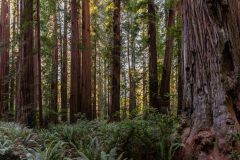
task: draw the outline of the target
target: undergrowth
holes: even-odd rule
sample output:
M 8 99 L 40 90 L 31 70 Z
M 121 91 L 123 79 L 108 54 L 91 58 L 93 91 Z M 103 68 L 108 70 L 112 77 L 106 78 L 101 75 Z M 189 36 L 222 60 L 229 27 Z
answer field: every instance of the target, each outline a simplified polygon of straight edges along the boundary
M 75 125 L 62 124 L 50 126 L 48 129 L 32 130 L 17 124 L 0 122 L 0 160 L 14 159 L 41 160 L 121 160 L 125 159 L 144 160 L 171 160 L 173 157 L 175 152 L 181 145 L 181 141 L 177 135 L 178 123 L 178 119 L 173 117 L 153 114 L 154 115 L 149 115 L 147 119 L 144 119 L 140 116 L 130 120 L 127 119 L 120 122 L 108 123 L 101 121 L 91 121 L 81 120 Z

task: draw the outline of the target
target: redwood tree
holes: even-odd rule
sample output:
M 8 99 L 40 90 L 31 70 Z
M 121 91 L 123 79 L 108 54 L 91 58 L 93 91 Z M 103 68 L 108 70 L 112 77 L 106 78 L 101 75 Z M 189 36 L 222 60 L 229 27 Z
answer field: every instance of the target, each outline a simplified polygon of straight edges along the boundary
M 9 42 L 10 34 L 10 14 L 9 10 L 10 4 L 8 0 L 2 0 L 1 7 L 1 19 L 0 25 L 1 23 L 0 34 L 0 119 L 5 117 L 6 119 L 7 113 L 8 112 L 9 112 L 8 106 L 9 86 L 9 46 L 10 40 Z
M 62 117 L 62 121 L 67 121 L 67 96 L 68 98 L 67 89 L 67 78 L 68 74 L 67 69 L 67 46 L 68 40 L 67 36 L 68 28 L 68 22 L 67 18 L 68 14 L 68 0 L 65 0 L 64 3 L 64 27 L 63 44 L 62 62 L 61 83 L 61 101 Z
M 150 107 L 152 107 L 158 110 L 159 110 L 158 93 L 158 85 L 157 58 L 156 38 L 156 17 L 154 0 L 148 0 L 148 18 L 149 16 L 148 28 L 149 40 L 148 38 L 149 48 L 149 54 L 150 52 L 149 59 L 149 99 Z
M 36 6 L 35 21 L 34 40 L 34 51 L 36 52 L 34 55 L 34 92 L 34 106 L 38 108 L 39 116 L 39 123 L 41 127 L 43 124 L 42 107 L 42 98 L 41 81 L 41 52 L 40 47 L 41 49 L 40 42 L 40 0 L 36 0 Z
M 58 56 L 59 52 L 58 45 L 58 24 L 57 13 L 56 6 L 57 8 L 57 4 L 56 2 L 54 6 L 53 25 L 54 23 L 53 30 L 53 40 L 54 44 L 52 52 L 52 70 L 51 93 L 51 101 L 50 112 L 50 116 L 49 118 L 50 122 L 57 123 L 58 119 L 57 113 L 58 111 Z
M 79 41 L 80 36 L 79 33 L 79 29 L 78 18 L 79 20 L 78 12 L 78 8 L 77 1 L 75 0 L 71 0 L 71 19 L 72 17 L 71 24 L 72 22 L 71 30 L 72 34 L 71 45 L 71 75 L 70 102 L 70 121 L 71 123 L 75 123 L 77 120 L 77 114 L 78 112 L 82 112 L 83 110 L 81 106 L 80 86 L 81 82 L 81 78 L 80 57 L 79 45 L 80 39 Z
M 116 121 L 120 120 L 120 61 L 121 45 L 120 26 L 120 19 L 121 1 L 119 0 L 114 0 L 114 5 L 113 24 L 113 31 L 114 35 L 113 40 L 112 61 L 112 67 L 111 93 L 111 99 L 109 111 L 110 121 Z
M 17 104 L 16 108 L 17 116 L 17 122 L 23 123 L 29 126 L 30 127 L 34 127 L 35 125 L 35 121 L 36 109 L 34 105 L 34 88 L 33 55 L 33 1 L 31 0 L 23 0 L 21 1 L 20 20 L 20 53 L 18 61 L 18 74 L 17 95 Z
M 230 154 L 234 148 L 235 144 L 231 137 L 239 131 L 240 94 L 239 90 L 240 84 L 238 78 L 240 71 L 239 65 L 240 61 L 240 40 L 238 22 L 239 15 L 238 0 L 225 1 L 203 0 L 183 0 L 183 19 L 184 25 L 183 33 L 184 37 L 183 60 L 183 66 L 182 70 L 184 86 L 183 87 L 183 103 L 184 109 L 190 117 L 191 123 L 191 128 L 185 141 L 187 151 L 185 156 L 195 159 L 211 159 L 210 157 L 217 159 L 230 159 Z
M 175 5 L 173 1 L 174 0 L 170 1 L 170 9 L 168 9 L 167 31 L 166 47 L 165 51 L 163 68 L 162 75 L 162 77 L 160 89 L 160 107 L 161 113 L 168 113 L 170 110 L 170 83 L 172 62 L 173 48 L 174 37 L 172 32 L 175 22 Z
M 83 0 L 82 3 L 82 46 L 83 44 L 82 51 L 82 83 L 81 88 L 82 98 L 81 100 L 83 108 L 84 106 L 84 111 L 85 115 L 88 119 L 92 119 L 93 115 L 92 112 L 91 95 L 92 86 L 91 83 L 91 54 L 90 35 L 90 13 L 89 0 Z

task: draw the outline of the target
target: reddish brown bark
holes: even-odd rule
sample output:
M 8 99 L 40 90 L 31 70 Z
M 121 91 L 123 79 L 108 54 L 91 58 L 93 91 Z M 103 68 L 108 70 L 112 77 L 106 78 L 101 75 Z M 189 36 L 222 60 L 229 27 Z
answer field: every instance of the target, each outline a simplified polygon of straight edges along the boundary
M 71 3 L 71 7 L 72 21 L 71 19 L 72 26 L 71 31 L 72 31 L 71 50 L 71 82 L 70 101 L 70 121 L 71 123 L 75 123 L 77 120 L 77 116 L 78 112 L 82 112 L 83 114 L 83 110 L 81 106 L 80 86 L 81 82 L 81 68 L 80 59 L 79 42 L 80 44 L 79 37 L 79 29 L 78 18 L 79 20 L 78 11 L 78 7 L 76 0 L 72 0 Z
M 240 56 L 240 40 L 238 24 L 238 0 L 227 1 L 201 0 L 191 1 L 193 0 L 183 0 L 184 41 L 183 58 L 183 80 L 184 84 L 183 93 L 183 105 L 189 116 L 190 114 L 191 126 L 190 132 L 184 142 L 186 147 L 187 152 L 186 157 L 194 159 L 212 159 L 211 157 L 218 159 L 231 159 L 230 155 L 236 144 L 231 138 L 234 134 L 239 133 L 239 123 L 236 117 L 236 113 L 239 113 L 240 103 L 239 82 L 237 78 L 240 72 L 239 68 Z
M 113 22 L 113 31 L 114 35 L 112 55 L 112 73 L 111 87 L 111 91 L 110 106 L 109 111 L 110 121 L 116 121 L 120 120 L 120 61 L 121 45 L 120 26 L 120 19 L 121 1 L 119 0 L 114 0 L 114 4 L 115 8 L 114 7 Z
M 149 42 L 149 54 L 150 52 L 149 59 L 149 102 L 150 107 L 152 107 L 160 111 L 160 109 L 158 99 L 158 81 L 157 62 L 157 57 L 156 38 L 156 17 L 154 0 L 148 0 L 148 13 L 149 19 L 148 26 Z
M 168 11 L 167 30 L 166 49 L 165 48 L 164 62 L 163 67 L 161 84 L 160 91 L 160 107 L 161 113 L 166 114 L 170 112 L 170 87 L 171 69 L 172 63 L 173 47 L 174 37 L 172 31 L 173 28 L 175 23 L 175 6 L 171 6 L 171 7 Z M 174 5 L 173 3 L 172 5 Z
M 68 22 L 67 18 L 68 10 L 67 12 L 68 6 L 68 0 L 65 0 L 64 3 L 64 27 L 63 46 L 62 61 L 62 65 L 61 82 L 61 101 L 62 117 L 62 121 L 67 121 L 67 100 L 68 96 L 67 91 L 67 78 L 68 74 L 67 69 L 67 57 L 68 59 L 67 52 L 67 46 L 68 40 L 67 36 L 68 26 Z
M 9 53 L 10 27 L 10 16 L 9 8 L 10 6 L 9 1 L 5 0 L 2 0 L 1 7 L 1 31 L 0 38 L 0 119 L 4 119 L 7 120 L 7 115 L 9 111 L 9 103 L 8 105 L 9 97 L 8 99 L 9 93 Z
M 40 1 L 38 0 L 36 0 L 36 11 L 35 20 L 34 41 L 34 51 L 36 52 L 34 55 L 34 92 L 35 92 L 34 97 L 34 106 L 38 108 L 39 123 L 41 127 L 43 124 L 42 106 L 42 98 L 41 81 L 41 56 L 40 32 Z
M 19 82 L 17 88 L 17 104 L 16 108 L 17 114 L 17 122 L 19 122 L 27 125 L 30 127 L 34 127 L 36 123 L 35 114 L 36 116 L 36 109 L 34 105 L 34 87 L 33 56 L 33 1 L 31 0 L 22 0 L 21 2 L 20 13 L 20 33 L 21 40 L 20 43 L 20 53 L 18 61 L 18 74 Z
M 91 119 L 93 119 L 93 112 L 91 100 L 91 92 L 92 88 L 91 79 L 91 65 L 92 67 L 91 60 L 91 54 L 90 35 L 90 7 L 89 0 L 85 0 L 83 1 L 82 2 L 82 46 L 83 44 L 82 53 L 82 79 L 81 92 L 83 93 L 82 96 L 81 102 L 84 107 L 84 111 L 86 118 Z

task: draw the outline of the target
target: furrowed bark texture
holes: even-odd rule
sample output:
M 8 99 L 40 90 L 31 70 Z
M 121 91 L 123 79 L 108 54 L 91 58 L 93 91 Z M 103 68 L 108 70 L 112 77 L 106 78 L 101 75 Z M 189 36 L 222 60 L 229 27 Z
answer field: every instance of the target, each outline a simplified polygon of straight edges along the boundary
M 83 110 L 81 106 L 80 85 L 81 79 L 81 67 L 80 62 L 79 39 L 80 38 L 79 33 L 79 27 L 78 20 L 79 18 L 78 13 L 78 9 L 76 0 L 72 0 L 71 3 L 71 10 L 72 18 L 71 22 L 72 24 L 71 29 L 72 33 L 71 46 L 71 86 L 70 91 L 70 121 L 71 123 L 75 123 L 77 120 L 77 114 L 78 112 L 82 112 Z
M 227 159 L 234 146 L 230 141 L 231 136 L 239 131 L 239 124 L 236 116 L 240 109 L 240 97 L 238 76 L 240 72 L 239 64 L 240 48 L 240 40 L 238 24 L 239 22 L 239 15 L 238 0 L 225 1 L 221 0 L 217 1 L 213 0 L 183 0 L 183 16 L 184 26 L 183 33 L 184 37 L 183 60 L 183 80 L 184 84 L 183 89 L 183 102 L 184 110 L 190 115 L 191 121 L 191 127 L 189 135 L 185 142 L 192 159 L 206 159 L 212 156 L 218 159 Z
M 164 62 L 162 77 L 160 91 L 160 107 L 161 113 L 163 113 L 165 114 L 170 112 L 170 86 L 171 72 L 173 49 L 174 41 L 174 37 L 172 31 L 175 24 L 175 6 L 172 6 L 168 11 L 167 33 L 166 47 L 165 51 Z
M 90 35 L 90 4 L 89 0 L 84 0 L 83 2 L 82 0 L 82 5 L 83 9 L 82 10 L 82 42 L 83 46 L 82 53 L 82 84 L 81 88 L 82 98 L 81 100 L 83 108 L 84 106 L 84 111 L 86 118 L 91 119 L 93 118 L 92 110 L 91 97 L 91 91 L 92 87 L 91 80 L 91 54 Z
M 21 31 L 20 35 L 21 39 L 20 44 L 20 53 L 18 61 L 18 75 L 17 96 L 17 104 L 16 108 L 17 114 L 17 122 L 25 124 L 29 126 L 30 127 L 34 127 L 36 123 L 35 124 L 36 120 L 35 118 L 36 114 L 36 110 L 34 104 L 34 88 L 33 55 L 33 1 L 31 0 L 23 0 L 21 1 L 20 12 L 20 23 Z
M 149 99 L 150 107 L 152 107 L 160 111 L 159 103 L 158 100 L 159 100 L 158 95 L 158 80 L 157 61 L 157 57 L 156 38 L 156 17 L 154 0 L 148 0 L 148 6 L 149 22 L 148 26 L 149 42 L 149 54 L 150 52 L 149 59 Z
M 9 14 L 10 16 L 9 7 L 10 5 L 8 0 L 2 0 L 1 5 L 1 12 L 0 33 L 1 31 L 0 38 L 0 119 L 7 119 L 7 115 L 9 111 L 9 104 L 8 106 L 9 97 L 8 99 L 9 93 L 9 50 L 10 26 L 10 19 Z
M 42 106 L 42 98 L 41 81 L 41 55 L 40 48 L 41 50 L 40 37 L 40 1 L 38 0 L 36 2 L 36 10 L 35 21 L 34 40 L 34 49 L 36 53 L 34 55 L 34 92 L 34 106 L 38 108 L 39 123 L 41 127 L 43 124 Z
M 113 24 L 114 40 L 114 44 L 112 52 L 112 81 L 111 88 L 110 111 L 110 121 L 116 121 L 120 120 L 120 61 L 121 45 L 120 26 L 120 13 L 121 1 L 119 0 L 114 0 L 114 5 L 115 7 L 113 17 Z

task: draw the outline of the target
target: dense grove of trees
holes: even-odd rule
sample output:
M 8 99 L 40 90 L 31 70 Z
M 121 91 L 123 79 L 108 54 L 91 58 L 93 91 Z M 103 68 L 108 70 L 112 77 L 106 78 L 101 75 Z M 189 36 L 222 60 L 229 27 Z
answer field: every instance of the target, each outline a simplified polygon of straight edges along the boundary
M 146 116 L 151 112 L 167 115 L 177 115 L 182 121 L 183 141 L 185 148 L 182 152 L 184 158 L 207 159 L 212 156 L 218 159 L 227 159 L 234 146 L 230 136 L 239 132 L 240 110 L 239 76 L 240 72 L 240 2 L 236 0 L 227 1 L 223 0 L 216 1 L 212 0 L 163 0 L 68 0 L 1 0 L 0 9 L 0 117 L 1 121 L 15 121 L 31 128 L 38 127 L 46 127 L 51 123 L 67 122 L 75 123 L 83 117 L 89 120 L 105 120 L 112 122 L 135 117 L 141 114 Z

